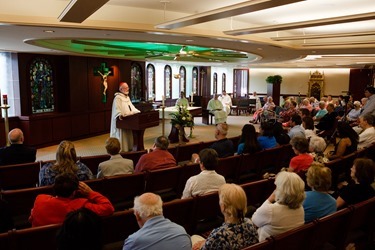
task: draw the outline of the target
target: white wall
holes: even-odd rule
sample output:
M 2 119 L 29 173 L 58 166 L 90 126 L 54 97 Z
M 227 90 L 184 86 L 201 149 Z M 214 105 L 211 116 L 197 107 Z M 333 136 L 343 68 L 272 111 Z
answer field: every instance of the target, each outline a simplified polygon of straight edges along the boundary
M 267 84 L 265 80 L 269 75 L 280 75 L 284 78 L 281 84 L 281 94 L 298 94 L 299 91 L 303 95 L 307 95 L 308 91 L 308 84 L 310 73 L 317 71 L 324 74 L 325 78 L 324 88 L 323 90 L 325 95 L 331 94 L 332 95 L 338 95 L 342 94 L 342 91 L 348 91 L 349 87 L 349 81 L 350 69 L 283 69 L 275 68 L 277 69 L 265 68 L 260 69 L 256 68 L 254 69 L 250 69 L 250 92 L 257 91 L 255 92 L 266 93 L 267 91 Z
M 265 80 L 269 75 L 280 75 L 284 78 L 281 84 L 281 95 L 286 94 L 293 94 L 297 95 L 299 91 L 303 95 L 307 95 L 308 91 L 308 84 L 310 73 L 317 71 L 324 73 L 325 79 L 325 83 L 323 91 L 324 95 L 328 95 L 328 94 L 336 96 L 344 93 L 341 91 L 348 91 L 350 70 L 345 68 L 333 69 L 326 68 L 322 69 L 308 68 L 301 69 L 271 68 L 249 68 L 249 82 L 249 93 L 255 91 L 259 93 L 267 93 L 267 84 Z M 213 74 L 217 72 L 218 78 L 218 93 L 221 93 L 222 79 L 222 74 L 226 73 L 226 89 L 228 93 L 233 93 L 233 71 L 234 67 L 212 66 L 211 69 L 211 79 L 213 78 Z M 165 63 L 151 63 L 155 66 L 156 96 L 156 100 L 161 100 L 161 98 L 164 93 L 164 71 Z M 178 63 L 170 63 L 172 70 L 172 75 L 179 73 L 180 66 L 185 66 L 186 70 L 186 95 L 189 96 L 192 89 L 192 65 L 185 65 Z M 172 77 L 172 98 L 179 98 L 179 80 Z M 211 95 L 213 91 L 213 81 L 211 81 Z

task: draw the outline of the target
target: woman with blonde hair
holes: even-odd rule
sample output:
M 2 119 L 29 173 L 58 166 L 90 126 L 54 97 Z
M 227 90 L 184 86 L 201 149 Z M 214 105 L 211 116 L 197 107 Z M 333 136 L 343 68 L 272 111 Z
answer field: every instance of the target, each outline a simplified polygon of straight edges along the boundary
M 336 210 L 336 201 L 328 192 L 331 187 L 331 170 L 327 167 L 320 163 L 313 162 L 309 168 L 307 172 L 307 184 L 312 190 L 306 192 L 306 198 L 303 204 L 304 209 L 305 213 L 305 223 L 311 222 L 315 219 L 334 213 Z
M 51 162 L 44 164 L 39 173 L 39 186 L 53 185 L 55 180 L 56 176 L 63 173 L 71 173 L 76 175 L 80 181 L 91 179 L 94 177 L 91 171 L 86 165 L 79 161 L 77 161 L 76 151 L 73 143 L 69 141 L 63 140 L 58 146 L 56 153 L 56 162 Z
M 275 181 L 276 189 L 270 196 L 255 212 L 252 217 L 253 224 L 258 227 L 259 241 L 264 241 L 267 237 L 279 234 L 300 226 L 304 224 L 304 211 L 302 204 L 305 198 L 305 194 L 304 190 L 305 186 L 304 182 L 295 172 L 290 172 L 282 171 L 277 174 Z
M 193 249 L 242 249 L 258 242 L 258 235 L 255 227 L 249 218 L 244 218 L 247 211 L 247 198 L 245 192 L 239 185 L 233 184 L 223 184 L 219 190 L 219 203 L 221 211 L 224 216 L 224 222 L 222 226 L 213 230 L 206 240 L 200 237 L 201 241 L 199 241 L 193 245 Z M 197 240 L 193 239 L 197 236 L 192 237 L 193 242 Z

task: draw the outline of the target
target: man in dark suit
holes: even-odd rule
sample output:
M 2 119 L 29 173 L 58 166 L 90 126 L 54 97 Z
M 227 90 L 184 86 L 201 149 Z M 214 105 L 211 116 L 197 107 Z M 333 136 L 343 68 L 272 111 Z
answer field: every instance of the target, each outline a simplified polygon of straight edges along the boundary
M 334 126 L 336 121 L 337 113 L 334 111 L 335 109 L 334 105 L 331 103 L 329 103 L 326 108 L 328 113 L 322 117 L 317 125 L 314 126 L 319 130 L 317 131 L 323 131 L 335 129 Z
M 36 149 L 28 147 L 23 145 L 24 139 L 23 132 L 18 128 L 14 128 L 16 129 L 11 130 L 8 135 L 9 141 L 11 145 L 7 147 L 0 148 L 0 166 L 3 165 L 20 164 L 22 163 L 35 162 L 36 158 Z

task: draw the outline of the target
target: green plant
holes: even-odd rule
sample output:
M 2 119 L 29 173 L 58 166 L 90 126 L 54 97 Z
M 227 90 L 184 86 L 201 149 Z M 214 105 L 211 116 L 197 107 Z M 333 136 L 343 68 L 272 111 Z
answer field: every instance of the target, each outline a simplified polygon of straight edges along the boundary
M 281 83 L 282 81 L 282 76 L 278 75 L 270 75 L 272 76 L 268 76 L 266 79 L 266 82 L 269 83 L 275 84 L 276 83 Z
M 194 127 L 194 121 L 192 116 L 187 108 L 188 107 L 180 106 L 179 106 L 177 112 L 170 114 L 171 116 L 171 123 L 174 127 L 174 125 L 178 125 L 188 127 Z

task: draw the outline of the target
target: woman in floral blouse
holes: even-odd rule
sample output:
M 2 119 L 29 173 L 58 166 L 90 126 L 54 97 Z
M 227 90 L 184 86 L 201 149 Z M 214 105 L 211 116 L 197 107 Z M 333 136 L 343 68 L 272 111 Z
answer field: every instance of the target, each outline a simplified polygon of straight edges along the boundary
M 50 162 L 43 165 L 39 173 L 39 185 L 42 186 L 53 185 L 55 181 L 55 177 L 60 174 L 65 173 L 72 173 L 76 175 L 80 181 L 88 180 L 93 178 L 93 175 L 90 169 L 84 164 L 78 161 L 77 160 L 75 148 L 73 143 L 69 141 L 62 141 L 59 145 L 57 149 L 56 156 L 56 162 Z
M 203 250 L 210 249 L 232 249 L 230 250 L 241 249 L 250 246 L 258 242 L 258 236 L 256 228 L 251 221 L 251 220 L 245 217 L 247 209 L 247 199 L 244 190 L 239 186 L 235 184 L 223 184 L 219 190 L 219 204 L 225 221 L 222 226 L 213 230 L 206 240 L 199 241 L 193 245 L 193 249 L 199 249 Z

